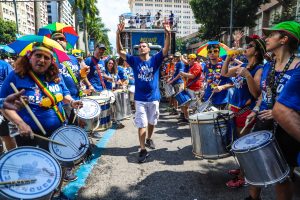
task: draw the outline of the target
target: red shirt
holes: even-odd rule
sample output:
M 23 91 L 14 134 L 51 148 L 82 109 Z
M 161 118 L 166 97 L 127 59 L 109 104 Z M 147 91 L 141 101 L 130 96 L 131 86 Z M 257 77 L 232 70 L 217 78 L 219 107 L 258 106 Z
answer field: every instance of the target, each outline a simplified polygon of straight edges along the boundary
M 202 67 L 198 62 L 194 62 L 193 66 L 190 68 L 189 73 L 194 75 L 196 77 L 193 79 L 189 79 L 187 83 L 187 88 L 193 90 L 193 91 L 197 91 L 201 89 L 202 87 L 202 80 L 201 76 L 202 72 Z M 197 78 L 196 82 L 195 80 L 194 82 L 195 78 Z M 193 83 L 190 85 L 189 85 L 192 81 Z

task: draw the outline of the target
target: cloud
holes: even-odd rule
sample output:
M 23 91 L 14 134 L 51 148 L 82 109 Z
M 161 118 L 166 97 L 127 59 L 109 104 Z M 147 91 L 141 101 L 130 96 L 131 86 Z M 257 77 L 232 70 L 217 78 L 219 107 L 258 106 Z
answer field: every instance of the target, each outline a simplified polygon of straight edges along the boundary
M 107 28 L 111 30 L 108 33 L 109 40 L 111 44 L 115 49 L 116 39 L 116 35 L 117 25 L 119 22 L 119 16 L 123 13 L 131 12 L 130 11 L 128 1 L 129 0 L 109 0 L 111 1 L 105 0 L 98 0 L 97 7 L 98 8 L 100 12 L 100 16 L 106 27 Z

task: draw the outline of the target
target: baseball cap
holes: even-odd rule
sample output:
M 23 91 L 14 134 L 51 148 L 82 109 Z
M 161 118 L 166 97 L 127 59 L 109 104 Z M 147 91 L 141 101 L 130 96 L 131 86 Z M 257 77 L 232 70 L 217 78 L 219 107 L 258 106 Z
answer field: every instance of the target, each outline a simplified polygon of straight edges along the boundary
M 267 37 L 271 32 L 278 31 L 282 31 L 288 34 L 293 37 L 297 40 L 299 41 L 300 39 L 300 24 L 298 22 L 294 21 L 285 21 L 278 24 L 277 24 L 270 28 L 263 28 L 263 32 Z
M 266 52 L 266 44 L 264 40 L 257 35 L 253 34 L 255 35 L 247 36 L 245 36 L 245 40 L 248 45 L 251 41 L 255 42 L 255 43 L 259 50 L 262 55 L 264 55 Z
M 189 54 L 188 57 L 188 59 L 195 59 L 197 57 L 196 54 Z
M 180 52 L 176 52 L 174 55 L 174 57 L 181 57 L 181 53 Z
M 97 43 L 96 48 L 98 47 L 100 49 L 101 48 L 105 50 L 106 50 L 106 48 L 104 44 L 98 44 Z

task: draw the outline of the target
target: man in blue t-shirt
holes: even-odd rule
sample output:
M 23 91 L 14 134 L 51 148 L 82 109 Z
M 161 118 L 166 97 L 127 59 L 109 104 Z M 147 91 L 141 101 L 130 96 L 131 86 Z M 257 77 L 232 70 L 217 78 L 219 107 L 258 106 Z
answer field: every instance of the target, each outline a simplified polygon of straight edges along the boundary
M 135 116 L 135 124 L 138 128 L 139 140 L 141 149 L 138 160 L 140 164 L 141 163 L 145 162 L 148 156 L 148 152 L 145 148 L 146 145 L 151 148 L 155 148 L 153 141 L 151 138 L 154 128 L 157 123 L 158 118 L 159 114 L 159 102 L 160 98 L 159 83 L 159 68 L 163 61 L 163 59 L 168 53 L 170 45 L 170 26 L 166 23 L 164 23 L 165 35 L 165 41 L 164 48 L 158 53 L 151 57 L 150 57 L 149 53 L 150 51 L 149 44 L 144 41 L 140 41 L 139 48 L 139 56 L 133 56 L 128 54 L 123 50 L 120 37 L 120 33 L 124 30 L 124 24 L 119 24 L 116 37 L 116 45 L 118 54 L 131 66 L 134 74 L 135 84 L 135 97 L 134 95 L 136 111 Z M 145 146 L 146 132 L 146 127 L 148 127 L 148 133 L 146 142 Z
M 298 68 L 296 72 L 295 71 L 291 78 L 287 83 L 283 90 L 279 96 L 277 101 L 274 106 L 272 113 L 274 117 L 275 120 L 279 123 L 281 127 L 285 129 L 287 133 L 288 133 L 293 137 L 300 142 L 300 128 L 299 130 L 300 124 L 300 91 L 298 88 L 300 84 L 300 68 Z

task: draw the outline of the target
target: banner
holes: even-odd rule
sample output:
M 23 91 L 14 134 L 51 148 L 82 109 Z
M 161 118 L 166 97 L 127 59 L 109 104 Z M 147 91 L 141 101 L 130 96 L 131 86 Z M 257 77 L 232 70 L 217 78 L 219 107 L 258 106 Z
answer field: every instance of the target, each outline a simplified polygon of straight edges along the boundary
M 161 45 L 163 48 L 164 44 L 164 32 L 158 33 L 151 33 L 147 32 L 141 33 L 132 32 L 132 46 L 137 45 L 139 45 L 140 41 L 144 41 L 153 45 Z

